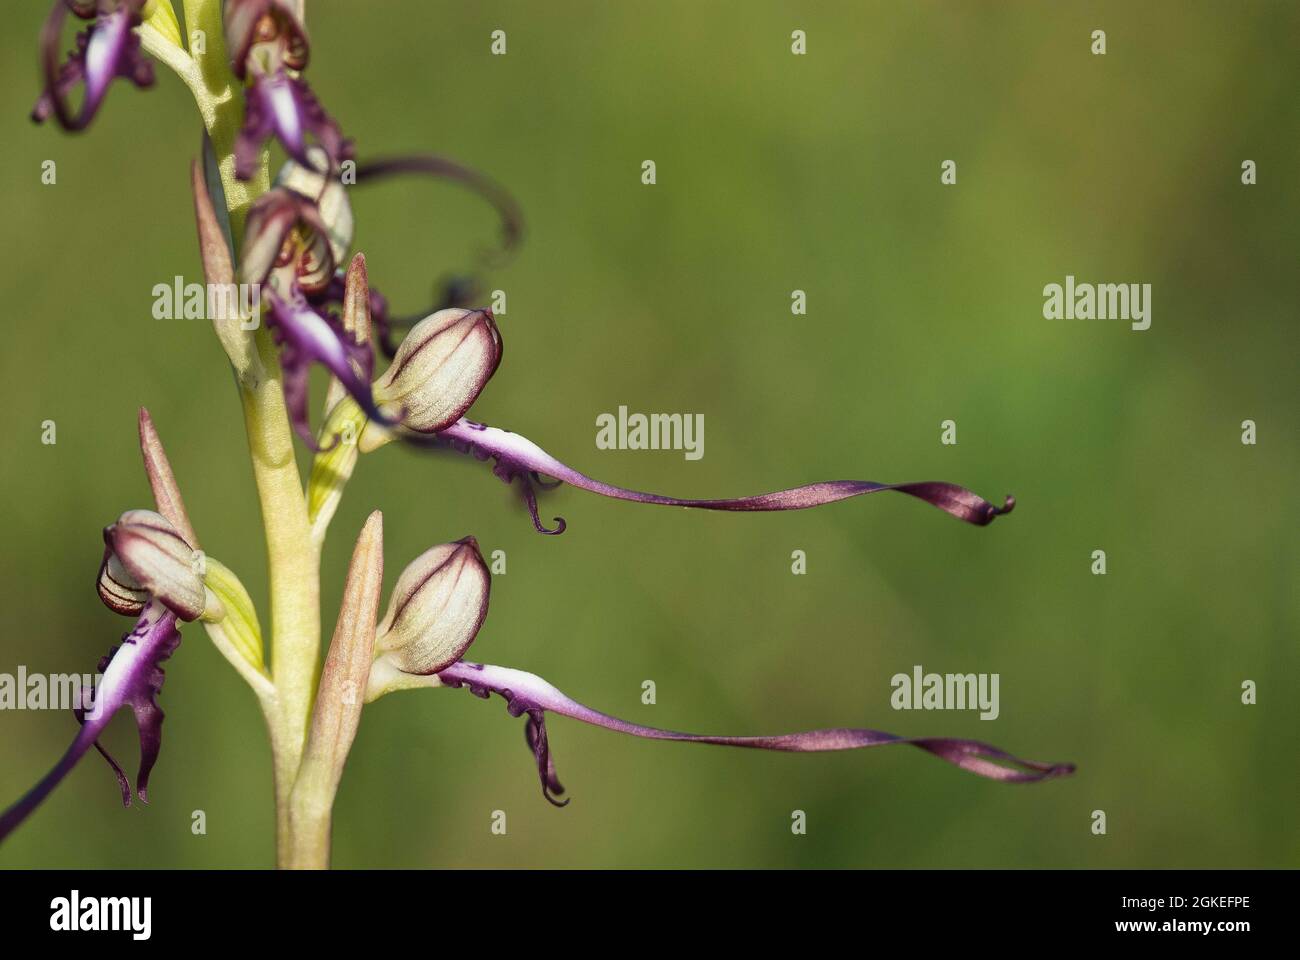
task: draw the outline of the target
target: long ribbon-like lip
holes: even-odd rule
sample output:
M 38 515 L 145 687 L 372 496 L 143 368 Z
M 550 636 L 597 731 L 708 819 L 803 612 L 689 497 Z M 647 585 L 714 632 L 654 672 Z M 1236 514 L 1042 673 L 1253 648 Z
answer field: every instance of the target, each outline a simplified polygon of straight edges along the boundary
M 505 188 L 484 174 L 448 157 L 430 153 L 378 158 L 360 163 L 356 170 L 356 182 L 358 186 L 400 176 L 415 175 L 448 180 L 463 185 L 485 199 L 496 211 L 501 225 L 501 240 L 498 249 L 480 251 L 478 257 L 480 269 L 496 269 L 505 264 L 519 247 L 524 233 L 524 221 L 519 204 Z M 372 301 L 372 311 L 379 343 L 386 354 L 392 356 L 397 348 L 392 335 L 392 329 L 411 326 L 438 310 L 453 307 L 467 307 L 478 301 L 481 284 L 472 276 L 456 276 L 446 281 L 432 304 L 423 311 L 390 318 L 387 300 L 376 292 Z
M 23 797 L 0 816 L 0 842 L 28 817 L 73 768 L 93 745 L 112 766 L 121 787 L 124 805 L 131 805 L 131 784 L 119 765 L 97 742 L 113 715 L 123 707 L 131 707 L 139 731 L 141 754 L 136 781 L 136 793 L 146 803 L 149 775 L 159 755 L 163 714 L 156 701 L 164 679 L 160 664 L 174 652 L 181 639 L 176 627 L 177 616 L 157 601 L 151 601 L 144 609 L 135 627 L 99 666 L 103 675 L 92 702 L 73 710 L 82 727 L 72 743 L 53 769 Z
M 460 183 L 487 200 L 497 212 L 501 226 L 502 236 L 500 249 L 494 251 L 484 251 L 483 258 L 489 265 L 498 266 L 517 249 L 523 235 L 523 217 L 517 201 L 506 189 L 487 176 L 450 158 L 430 153 L 380 158 L 357 164 L 356 181 L 359 185 L 395 176 L 416 174 Z
M 755 496 L 721 499 L 695 499 L 671 497 L 623 488 L 594 479 L 561 462 L 523 436 L 463 418 L 430 437 L 405 437 L 417 445 L 449 446 L 482 459 L 495 458 L 493 472 L 507 484 L 518 478 L 535 528 L 541 533 L 558 534 L 566 528 L 564 519 L 556 517 L 557 529 L 545 529 L 538 515 L 534 485 L 541 483 L 541 474 L 603 496 L 642 503 L 726 511 L 781 511 L 805 509 L 875 492 L 894 491 L 916 497 L 967 523 L 983 527 L 1015 507 L 1014 497 L 1007 496 L 1001 508 L 957 484 L 935 481 L 890 484 L 855 480 L 824 481 Z
M 896 744 L 912 745 L 981 777 L 1008 783 L 1033 783 L 1073 774 L 1074 764 L 1024 760 L 981 741 L 947 738 L 908 738 L 881 731 L 858 728 L 836 728 L 767 736 L 721 736 L 689 734 L 632 723 L 582 705 L 534 674 L 510 668 L 461 661 L 435 674 L 443 684 L 455 688 L 467 686 L 473 694 L 486 699 L 494 692 L 504 698 L 511 716 L 527 715 L 526 738 L 538 764 L 543 793 L 549 802 L 561 806 L 568 802 L 556 799 L 564 790 L 556 775 L 544 724 L 547 711 L 617 732 L 642 738 L 791 752 L 826 752 Z

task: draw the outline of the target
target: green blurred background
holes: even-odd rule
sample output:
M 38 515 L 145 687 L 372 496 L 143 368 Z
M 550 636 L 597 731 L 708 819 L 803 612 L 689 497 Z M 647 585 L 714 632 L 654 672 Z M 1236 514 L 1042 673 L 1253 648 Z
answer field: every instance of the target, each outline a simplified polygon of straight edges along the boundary
M 571 525 L 562 538 L 536 536 L 515 497 L 481 463 L 388 449 L 363 460 L 326 543 L 322 616 L 329 632 L 352 539 L 370 509 L 385 511 L 388 583 L 424 547 L 471 533 L 509 559 L 471 657 L 535 671 L 591 705 L 645 723 L 706 732 L 762 733 L 841 725 L 986 739 L 1026 757 L 1077 762 L 1075 778 L 1024 788 L 989 783 L 906 748 L 802 757 L 644 742 L 554 718 L 550 738 L 573 804 L 559 811 L 542 801 L 518 720 L 461 692 L 404 693 L 367 708 L 336 806 L 336 866 L 1273 867 L 1297 865 L 1297 394 L 1297 3 L 1203 3 L 343 2 L 311 0 L 312 86 L 365 156 L 434 148 L 477 166 L 510 187 L 525 208 L 528 236 L 520 257 L 487 280 L 508 293 L 505 361 L 473 412 L 612 482 L 684 496 L 738 496 L 826 478 L 945 479 L 1020 500 L 1014 517 L 972 529 L 906 497 L 884 495 L 786 515 L 732 515 L 647 508 L 558 489 L 542 505 Z M 29 124 L 42 2 L 8 11 L 0 108 L 6 454 L 1 458 L 0 673 L 87 671 L 129 625 L 100 607 L 93 590 L 103 524 L 150 500 L 135 448 L 135 408 L 148 405 L 166 442 L 204 546 L 243 577 L 268 618 L 260 523 L 230 373 L 206 323 L 151 318 L 153 284 L 199 277 L 186 173 L 199 133 L 187 90 L 161 66 L 151 92 L 118 83 L 86 136 Z M 147 806 L 122 810 L 110 770 L 92 755 L 0 851 L 0 866 L 236 867 L 274 862 L 269 752 L 253 696 L 193 627 L 167 668 L 165 745 Z M 353 194 L 372 281 L 404 309 L 497 235 L 491 211 L 454 187 L 406 182 Z M 1001 716 L 891 711 L 889 678 L 910 668 L 1001 673 Z M 8 804 L 48 769 L 76 729 L 71 716 L 48 711 L 0 713 L 0 803 Z M 596 450 L 594 418 L 623 404 L 635 411 L 704 413 L 706 456 Z M 1153 284 L 1153 325 L 1042 319 L 1042 288 L 1065 277 Z M 134 730 L 119 716 L 109 742 L 134 769 Z M 489 32 L 507 30 L 508 55 L 489 56 Z M 790 315 L 791 290 L 808 291 L 808 316 Z M 942 160 L 958 161 L 958 185 L 939 185 Z M 1109 574 L 1090 575 L 1092 550 L 1107 550 Z M 958 422 L 958 445 L 939 444 L 942 420 Z M 808 55 L 790 55 L 794 28 L 808 31 Z M 1244 679 L 1259 683 L 1258 706 L 1239 703 Z M 1239 183 L 1243 159 L 1258 163 L 1258 186 Z M 1089 54 L 1095 28 L 1108 31 L 1108 55 Z M 807 811 L 808 835 L 791 835 L 791 810 Z M 508 835 L 489 833 L 492 810 L 507 811 Z M 640 184 L 642 160 L 657 161 L 658 185 Z M 807 551 L 808 575 L 791 576 L 793 549 Z M 1258 421 L 1258 445 L 1239 442 L 1245 418 Z M 57 160 L 58 185 L 40 185 L 45 159 Z M 57 421 L 57 446 L 40 444 L 43 420 Z M 1108 836 L 1089 831 L 1096 809 L 1107 811 Z M 206 811 L 207 835 L 190 833 L 193 810 Z M 645 679 L 657 682 L 657 705 L 639 701 Z

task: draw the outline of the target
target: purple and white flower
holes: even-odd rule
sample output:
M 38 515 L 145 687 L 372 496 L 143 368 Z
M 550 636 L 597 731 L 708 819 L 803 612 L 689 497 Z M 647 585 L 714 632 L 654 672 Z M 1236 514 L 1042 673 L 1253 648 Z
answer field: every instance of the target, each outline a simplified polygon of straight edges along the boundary
M 42 29 L 40 48 L 45 87 L 32 111 L 31 118 L 39 124 L 52 116 L 65 130 L 78 131 L 88 126 L 98 111 L 114 78 L 124 77 L 142 89 L 154 83 L 153 64 L 142 54 L 140 41 L 133 29 L 141 23 L 145 0 L 57 0 Z M 63 24 L 69 11 L 82 19 L 94 21 L 87 29 L 77 34 L 74 47 L 61 64 L 59 58 Z M 79 85 L 85 88 L 81 106 L 75 110 L 68 99 Z

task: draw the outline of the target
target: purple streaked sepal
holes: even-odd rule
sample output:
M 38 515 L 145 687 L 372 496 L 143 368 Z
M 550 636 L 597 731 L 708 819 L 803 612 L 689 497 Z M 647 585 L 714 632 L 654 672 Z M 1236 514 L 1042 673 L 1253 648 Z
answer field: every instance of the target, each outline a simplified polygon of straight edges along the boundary
M 181 641 L 176 615 L 159 602 L 153 601 L 146 606 L 133 630 L 124 635 L 122 643 L 101 660 L 99 668 L 103 675 L 93 701 L 85 702 L 73 712 L 82 728 L 55 767 L 23 797 L 0 816 L 0 842 L 28 817 L 93 746 L 106 758 L 117 776 L 125 805 L 130 806 L 132 794 L 131 785 L 120 767 L 97 741 L 117 710 L 128 706 L 132 711 L 139 731 L 141 754 L 134 792 L 146 803 L 148 780 L 159 754 L 164 715 L 157 702 L 165 676 L 160 664 L 171 656 Z
M 912 745 L 979 776 L 1007 783 L 1035 783 L 1073 774 L 1074 764 L 1024 760 L 980 741 L 948 738 L 908 738 L 881 731 L 858 728 L 836 728 L 767 736 L 719 736 L 690 734 L 640 725 L 597 711 L 572 699 L 539 676 L 515 669 L 460 661 L 436 674 L 443 684 L 454 688 L 467 687 L 473 694 L 487 700 L 493 692 L 504 698 L 511 716 L 527 715 L 524 735 L 535 758 L 544 797 L 558 807 L 567 804 L 556 797 L 565 792 L 557 777 L 544 722 L 547 711 L 621 733 L 643 738 L 791 752 L 826 752 L 896 744 Z
M 957 484 L 935 481 L 892 484 L 853 480 L 825 481 L 755 496 L 724 499 L 694 499 L 670 497 L 626 489 L 591 478 L 556 459 L 523 436 L 462 418 L 431 437 L 405 438 L 419 444 L 449 447 L 482 460 L 495 459 L 494 474 L 508 484 L 518 479 L 535 528 L 543 534 L 561 534 L 566 526 L 564 519 L 556 517 L 557 528 L 548 530 L 539 519 L 534 486 L 547 486 L 542 475 L 606 497 L 645 503 L 712 510 L 768 512 L 807 509 L 870 493 L 892 490 L 916 497 L 967 523 L 983 527 L 1014 508 L 1015 499 L 1008 495 L 1000 508 Z
M 312 136 L 325 152 L 332 170 L 352 155 L 351 142 L 345 139 L 337 123 L 329 116 L 303 80 L 281 71 L 268 75 L 258 75 L 246 90 L 245 119 L 235 146 L 235 173 L 241 179 L 250 179 L 258 167 L 262 148 L 273 135 L 295 161 L 309 167 L 313 165 L 308 155 L 308 136 Z
M 321 363 L 356 401 L 369 418 L 385 425 L 394 425 L 397 421 L 383 413 L 376 404 L 371 388 L 373 353 L 369 343 L 355 343 L 336 318 L 318 312 L 299 291 L 295 291 L 288 299 L 269 293 L 270 311 L 268 324 L 281 348 L 280 358 L 283 375 L 283 390 L 291 422 L 295 431 L 314 452 L 321 451 L 310 423 L 309 404 L 309 368 L 312 363 Z
M 139 87 L 150 87 L 154 81 L 153 65 L 142 53 L 139 39 L 133 31 L 140 22 L 144 0 L 124 0 L 118 3 L 63 2 L 59 0 L 52 9 L 42 29 L 40 44 L 45 86 L 32 111 L 32 119 L 40 124 L 53 115 L 62 127 L 70 131 L 80 131 L 89 125 L 102 103 L 112 79 L 126 77 Z M 63 63 L 58 62 L 63 24 L 69 10 L 84 19 L 96 16 L 94 24 L 76 35 L 74 46 Z M 74 111 L 67 99 L 78 84 L 85 84 L 84 98 L 80 109 Z

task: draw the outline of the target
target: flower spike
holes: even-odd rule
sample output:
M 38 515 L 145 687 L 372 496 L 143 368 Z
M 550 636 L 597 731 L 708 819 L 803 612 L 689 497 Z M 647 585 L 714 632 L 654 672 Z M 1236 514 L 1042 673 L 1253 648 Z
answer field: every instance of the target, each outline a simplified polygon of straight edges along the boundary
M 907 738 L 880 731 L 856 728 L 837 728 L 767 736 L 720 736 L 689 734 L 635 724 L 592 709 L 572 699 L 540 677 L 517 669 L 461 661 L 436 674 L 441 683 L 452 688 L 466 687 L 477 696 L 487 699 L 494 693 L 504 698 L 511 716 L 527 715 L 525 737 L 536 761 L 544 798 L 560 807 L 568 803 L 557 798 L 565 792 L 557 777 L 546 730 L 545 717 L 547 711 L 635 737 L 790 752 L 826 752 L 896 744 L 912 745 L 979 776 L 1007 783 L 1033 783 L 1073 774 L 1074 764 L 1023 760 L 995 747 L 978 741 L 947 738 Z
M 53 116 L 65 130 L 80 131 L 87 127 L 101 106 L 109 85 L 115 77 L 125 77 L 142 89 L 154 83 L 153 64 L 141 54 L 141 44 L 133 29 L 142 22 L 143 0 L 124 0 L 120 2 L 76 0 L 57 0 L 42 28 L 40 44 L 45 87 L 31 114 L 34 121 L 40 123 Z M 95 23 L 77 35 L 74 48 L 64 63 L 59 64 L 59 50 L 63 24 L 70 10 L 83 19 L 95 18 Z M 67 98 L 78 84 L 84 84 L 84 98 L 80 109 L 74 112 Z
M 141 801 L 147 802 L 148 779 L 159 754 L 164 714 L 155 700 L 163 685 L 164 673 L 160 664 L 170 657 L 180 643 L 176 614 L 155 600 L 144 608 L 134 629 L 123 636 L 123 642 L 100 661 L 101 681 L 93 699 L 85 701 L 73 712 L 82 727 L 72 743 L 53 769 L 23 797 L 0 816 L 0 842 L 28 817 L 73 768 L 93 745 L 111 765 L 122 788 L 124 806 L 130 806 L 132 793 L 129 782 L 118 764 L 97 741 L 113 716 L 123 707 L 131 707 L 139 731 L 141 752 L 135 790 Z
M 916 497 L 967 523 L 983 527 L 1014 508 L 1015 498 L 1007 495 L 1001 508 L 957 484 L 935 481 L 890 484 L 852 480 L 826 481 L 754 496 L 724 499 L 694 499 L 670 497 L 623 488 L 593 479 L 558 460 L 523 436 L 463 418 L 428 438 L 403 434 L 405 439 L 418 445 L 449 447 L 482 460 L 495 459 L 494 474 L 508 484 L 518 478 L 535 528 L 541 533 L 558 534 L 566 528 L 562 518 L 555 518 L 558 528 L 547 530 L 539 519 L 534 486 L 542 475 L 606 497 L 645 503 L 724 511 L 761 512 L 805 509 L 880 491 L 895 491 Z

